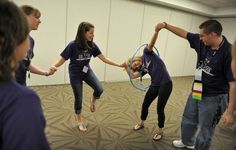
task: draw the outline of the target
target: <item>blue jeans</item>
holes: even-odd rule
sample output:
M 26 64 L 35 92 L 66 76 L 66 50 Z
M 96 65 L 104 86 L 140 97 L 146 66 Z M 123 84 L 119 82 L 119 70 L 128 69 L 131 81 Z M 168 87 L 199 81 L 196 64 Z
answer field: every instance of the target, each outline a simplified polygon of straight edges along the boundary
M 93 91 L 93 96 L 97 99 L 99 99 L 102 93 L 103 93 L 103 89 L 102 85 L 92 70 L 89 70 L 87 74 L 82 77 L 82 78 L 71 81 L 71 87 L 72 87 L 75 99 L 74 105 L 74 109 L 76 114 L 80 114 L 82 109 L 83 89 L 83 81 L 85 81 L 89 86 L 93 88 L 94 92 Z
M 198 150 L 209 150 L 210 148 L 211 142 L 215 127 L 218 122 L 221 115 L 225 110 L 227 106 L 228 96 L 227 94 L 220 94 L 216 96 L 207 97 L 203 97 L 201 101 L 196 100 L 192 99 L 192 93 L 191 93 L 188 98 L 183 115 L 181 126 L 181 135 L 182 141 L 185 145 L 189 145 L 190 146 L 195 145 L 195 149 Z M 195 136 L 197 129 L 199 129 L 199 133 Z

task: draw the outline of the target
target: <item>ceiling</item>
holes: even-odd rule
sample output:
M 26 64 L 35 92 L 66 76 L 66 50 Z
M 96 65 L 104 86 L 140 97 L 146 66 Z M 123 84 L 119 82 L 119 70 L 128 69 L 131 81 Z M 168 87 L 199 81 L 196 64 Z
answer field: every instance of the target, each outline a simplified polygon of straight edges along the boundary
M 210 7 L 217 8 L 223 8 L 232 7 L 236 7 L 236 0 L 190 0 L 192 1 L 206 5 Z
M 140 0 L 153 3 L 177 9 L 201 15 L 214 18 L 223 17 L 231 17 L 236 18 L 236 0 Z

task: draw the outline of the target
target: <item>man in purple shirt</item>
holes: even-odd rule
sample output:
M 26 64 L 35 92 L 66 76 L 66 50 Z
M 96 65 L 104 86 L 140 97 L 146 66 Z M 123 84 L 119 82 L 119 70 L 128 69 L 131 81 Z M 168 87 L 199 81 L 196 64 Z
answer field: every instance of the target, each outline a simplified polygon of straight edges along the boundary
M 233 81 L 234 81 L 230 65 L 231 63 L 231 44 L 227 40 L 222 34 L 222 27 L 220 23 L 216 20 L 208 20 L 200 24 L 199 29 L 199 33 L 191 33 L 181 28 L 165 23 L 161 23 L 164 28 L 181 37 L 189 41 L 190 47 L 194 49 L 197 55 L 197 61 L 195 74 L 195 78 L 193 84 L 192 90 L 188 98 L 183 115 L 181 126 L 181 139 L 173 141 L 173 145 L 176 147 L 181 148 L 185 147 L 189 149 L 204 150 L 210 150 L 211 141 L 214 131 L 215 127 L 217 124 L 221 115 L 225 110 L 227 106 L 228 95 L 229 93 L 229 88 L 232 88 Z

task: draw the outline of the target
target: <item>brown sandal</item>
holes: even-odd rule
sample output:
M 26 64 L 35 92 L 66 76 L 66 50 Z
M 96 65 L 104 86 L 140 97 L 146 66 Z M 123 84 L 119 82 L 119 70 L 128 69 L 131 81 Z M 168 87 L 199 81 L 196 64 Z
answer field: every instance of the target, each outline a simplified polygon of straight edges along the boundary
M 143 124 L 136 124 L 133 128 L 134 131 L 137 131 L 145 127 L 144 126 Z
M 162 139 L 163 135 L 163 131 L 157 131 L 157 133 L 153 136 L 153 140 L 156 141 L 160 141 Z

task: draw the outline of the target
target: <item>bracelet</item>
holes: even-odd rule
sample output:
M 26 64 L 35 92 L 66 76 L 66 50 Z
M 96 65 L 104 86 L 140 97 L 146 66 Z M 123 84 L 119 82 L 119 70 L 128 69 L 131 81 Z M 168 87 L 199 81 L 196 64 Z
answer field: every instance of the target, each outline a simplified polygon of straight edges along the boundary
M 165 26 L 163 27 L 166 28 L 167 27 L 167 23 L 165 22 L 163 22 Z
M 45 76 L 48 76 L 49 75 L 48 72 L 45 72 Z

